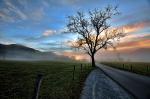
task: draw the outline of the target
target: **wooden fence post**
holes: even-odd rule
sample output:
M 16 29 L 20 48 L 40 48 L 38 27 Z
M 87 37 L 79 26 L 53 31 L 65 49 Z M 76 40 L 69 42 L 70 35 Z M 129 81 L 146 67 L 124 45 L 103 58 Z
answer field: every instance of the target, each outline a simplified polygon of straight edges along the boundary
M 149 66 L 147 64 L 147 72 L 149 72 Z
M 81 65 L 81 73 L 82 71 L 82 63 Z
M 40 86 L 42 82 L 43 75 L 42 74 L 38 74 L 36 79 L 34 91 L 34 94 L 32 99 L 38 99 L 40 88 Z
M 73 72 L 73 80 L 74 80 L 75 68 L 75 67 L 74 65 Z
M 123 69 L 126 69 L 124 67 L 124 63 L 123 65 Z
M 131 64 L 130 70 L 132 71 L 133 69 Z

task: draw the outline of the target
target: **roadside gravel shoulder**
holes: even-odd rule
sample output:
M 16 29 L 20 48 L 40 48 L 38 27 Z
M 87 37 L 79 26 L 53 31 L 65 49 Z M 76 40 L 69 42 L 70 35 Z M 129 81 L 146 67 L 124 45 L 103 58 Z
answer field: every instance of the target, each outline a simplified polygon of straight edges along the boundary
M 81 99 L 132 99 L 134 98 L 121 87 L 107 76 L 99 69 L 96 69 L 92 71 L 87 78 L 85 82 L 85 84 L 83 90 L 81 94 Z

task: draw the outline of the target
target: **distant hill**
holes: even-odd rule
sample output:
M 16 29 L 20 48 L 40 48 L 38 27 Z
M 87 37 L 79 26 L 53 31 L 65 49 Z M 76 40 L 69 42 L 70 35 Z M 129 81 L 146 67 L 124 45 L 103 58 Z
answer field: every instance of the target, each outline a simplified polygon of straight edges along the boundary
M 13 44 L 8 45 L 0 44 L 0 59 L 3 60 L 32 60 L 30 61 L 35 60 L 71 60 L 71 59 L 65 56 L 59 55 L 54 54 L 56 53 L 50 52 L 42 52 L 38 50 L 35 50 L 35 49 L 24 46 L 23 45 Z
M 28 52 L 26 51 L 31 52 L 39 52 L 39 51 L 32 48 L 26 47 L 22 45 L 12 44 L 8 45 L 0 44 L 0 52 L 3 51 L 7 51 L 5 52 L 10 51 L 16 51 L 17 50 L 21 51 L 25 51 Z

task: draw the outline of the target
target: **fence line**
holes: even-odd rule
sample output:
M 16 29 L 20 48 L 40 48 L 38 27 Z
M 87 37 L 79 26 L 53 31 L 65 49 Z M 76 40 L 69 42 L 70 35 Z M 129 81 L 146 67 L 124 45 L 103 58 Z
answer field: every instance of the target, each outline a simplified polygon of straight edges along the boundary
M 43 75 L 42 74 L 38 74 L 35 82 L 34 93 L 32 99 L 38 99 L 40 90 L 41 82 L 42 84 Z M 71 69 L 72 73 L 72 79 L 74 82 L 75 78 L 75 75 L 76 67 L 74 64 L 73 69 L 72 71 Z M 81 64 L 80 67 L 80 72 L 82 76 L 83 70 L 83 64 Z M 87 66 L 89 70 L 89 65 L 86 65 L 85 63 L 85 68 Z M 86 68 L 85 69 L 86 71 Z M 55 94 L 56 94 L 56 93 L 55 92 Z
M 139 67 L 137 66 L 136 68 L 136 65 L 130 64 L 127 65 L 123 63 L 124 64 L 118 64 L 118 67 L 117 64 L 107 64 L 106 62 L 106 65 L 111 65 L 109 66 L 113 65 L 111 66 L 113 67 L 125 70 L 137 73 L 140 73 L 146 75 L 150 75 L 150 66 L 147 65 L 142 67 L 141 69 L 136 69 Z M 104 64 L 105 64 L 105 63 L 104 62 Z

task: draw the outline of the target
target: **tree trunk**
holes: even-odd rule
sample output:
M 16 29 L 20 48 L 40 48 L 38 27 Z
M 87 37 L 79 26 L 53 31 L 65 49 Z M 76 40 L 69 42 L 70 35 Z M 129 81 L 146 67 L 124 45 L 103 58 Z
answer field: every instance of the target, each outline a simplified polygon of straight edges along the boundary
M 92 67 L 95 67 L 95 62 L 94 53 L 91 57 L 92 63 Z

